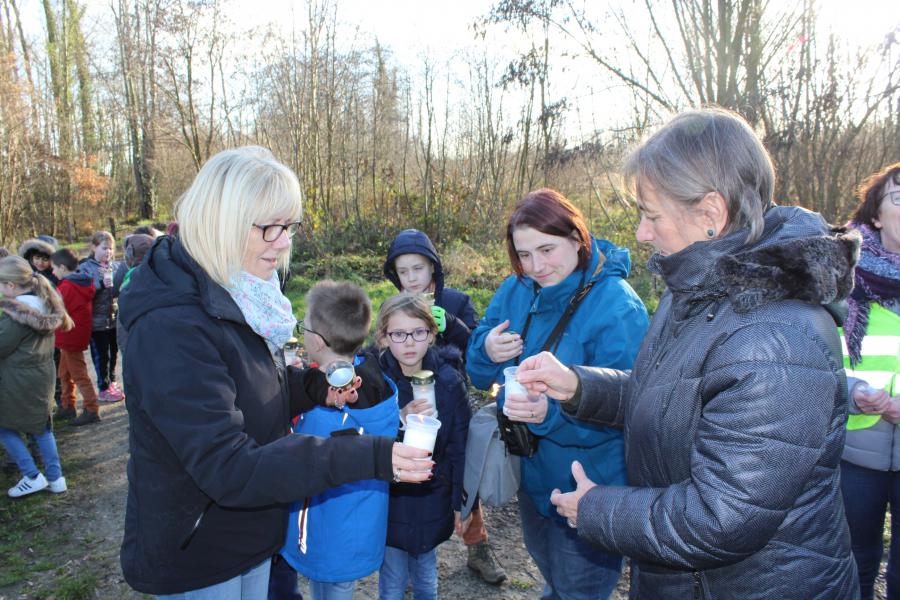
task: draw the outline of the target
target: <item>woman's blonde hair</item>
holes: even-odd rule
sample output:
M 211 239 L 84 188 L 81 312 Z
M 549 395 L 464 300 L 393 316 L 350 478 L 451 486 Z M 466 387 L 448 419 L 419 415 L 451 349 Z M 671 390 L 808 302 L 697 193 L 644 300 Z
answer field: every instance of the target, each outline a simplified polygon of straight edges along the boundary
M 422 295 L 403 292 L 384 301 L 381 306 L 377 318 L 375 331 L 376 343 L 383 348 L 387 346 L 387 330 L 390 319 L 396 313 L 402 313 L 411 318 L 419 319 L 425 322 L 432 334 L 432 343 L 434 342 L 434 338 L 438 333 L 438 327 L 432 315 L 430 307 Z
M 227 287 L 240 270 L 252 226 L 268 224 L 275 219 L 286 218 L 293 221 L 300 219 L 302 212 L 300 185 L 296 176 L 288 167 L 279 162 L 269 150 L 258 146 L 246 146 L 223 151 L 210 158 L 197 175 L 189 188 L 178 201 L 176 208 L 176 218 L 179 227 L 178 236 L 187 251 L 215 282 Z M 290 256 L 287 252 L 281 263 L 282 270 L 287 269 Z
M 47 278 L 33 270 L 26 260 L 18 256 L 13 255 L 0 259 L 0 283 L 12 283 L 38 297 L 50 309 L 50 313 L 62 315 L 62 321 L 61 330 L 68 331 L 74 327 L 74 323 L 65 308 L 62 298 Z

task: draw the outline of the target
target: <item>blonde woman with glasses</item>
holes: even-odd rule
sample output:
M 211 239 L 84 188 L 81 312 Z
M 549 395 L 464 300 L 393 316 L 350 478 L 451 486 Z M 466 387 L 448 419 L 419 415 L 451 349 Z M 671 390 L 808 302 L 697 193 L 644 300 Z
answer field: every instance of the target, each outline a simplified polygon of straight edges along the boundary
M 284 542 L 289 503 L 350 481 L 373 479 L 421 482 L 429 477 L 432 464 L 425 451 L 405 447 L 384 436 L 345 436 L 326 439 L 289 433 L 289 416 L 310 407 L 298 384 L 299 370 L 285 366 L 282 348 L 297 325 L 288 300 L 280 292 L 278 271 L 287 267 L 292 237 L 302 216 L 298 178 L 265 148 L 244 147 L 220 152 L 206 163 L 176 207 L 178 238 L 161 237 L 135 272 L 120 299 L 120 319 L 128 334 L 124 370 L 130 425 L 129 489 L 121 557 L 125 578 L 134 589 L 161 597 L 235 599 L 266 599 L 271 558 Z

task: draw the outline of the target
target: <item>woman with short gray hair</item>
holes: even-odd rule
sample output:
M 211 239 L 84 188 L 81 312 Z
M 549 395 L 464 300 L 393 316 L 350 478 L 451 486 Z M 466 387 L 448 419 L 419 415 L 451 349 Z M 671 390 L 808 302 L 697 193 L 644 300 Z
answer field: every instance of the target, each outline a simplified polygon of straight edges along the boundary
M 847 389 L 835 321 L 851 288 L 859 238 L 833 234 L 820 216 L 798 207 L 776 207 L 772 202 L 774 171 L 767 152 L 748 124 L 733 112 L 711 108 L 679 114 L 651 136 L 626 160 L 625 173 L 642 214 L 636 238 L 656 248 L 648 266 L 668 285 L 631 371 L 562 365 L 552 354 L 542 353 L 524 360 L 518 370 L 519 381 L 562 401 L 563 410 L 589 422 L 624 427 L 629 486 L 594 485 L 577 462 L 572 466 L 576 489 L 555 491 L 551 500 L 583 539 L 632 559 L 631 598 L 845 599 L 858 597 L 857 579 L 839 487 L 839 465 L 847 413 Z

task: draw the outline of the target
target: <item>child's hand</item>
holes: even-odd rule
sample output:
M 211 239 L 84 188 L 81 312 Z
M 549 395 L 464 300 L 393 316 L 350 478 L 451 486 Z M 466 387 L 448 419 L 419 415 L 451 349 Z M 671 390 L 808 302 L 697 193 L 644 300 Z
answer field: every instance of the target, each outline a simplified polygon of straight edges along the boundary
M 408 414 L 421 414 L 425 416 L 433 416 L 434 413 L 433 408 L 428 400 L 420 398 L 412 401 L 402 408 L 400 412 L 401 418 L 405 424 Z
M 471 524 L 474 513 L 470 513 L 468 517 L 463 521 L 461 519 L 461 515 L 460 511 L 454 511 L 454 526 L 455 532 L 458 536 L 462 538 L 468 529 Z
M 438 332 L 444 332 L 446 329 L 446 313 L 445 309 L 441 307 L 436 305 L 431 305 L 431 311 L 432 315 L 436 323 L 438 328 Z
M 356 376 L 351 385 L 343 388 L 336 388 L 329 385 L 328 393 L 326 401 L 326 405 L 341 409 L 347 404 L 355 404 L 358 400 L 358 394 L 357 390 L 361 385 L 361 378 Z

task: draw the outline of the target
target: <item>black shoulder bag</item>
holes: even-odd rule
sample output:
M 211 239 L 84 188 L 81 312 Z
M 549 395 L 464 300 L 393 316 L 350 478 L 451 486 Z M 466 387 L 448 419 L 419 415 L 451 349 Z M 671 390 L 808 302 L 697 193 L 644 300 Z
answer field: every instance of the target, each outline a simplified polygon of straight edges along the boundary
M 530 458 L 537 452 L 539 438 L 533 434 L 526 423 L 510 420 L 501 410 L 497 410 L 498 426 L 501 438 L 505 444 L 508 452 L 512 454 Z M 569 303 L 566 310 L 542 347 L 541 351 L 550 350 L 555 353 L 561 340 L 564 331 L 582 300 L 586 297 L 594 283 L 592 280 L 575 292 Z M 532 314 L 528 314 L 521 336 L 523 341 L 530 325 Z M 518 356 L 515 364 L 519 363 Z

